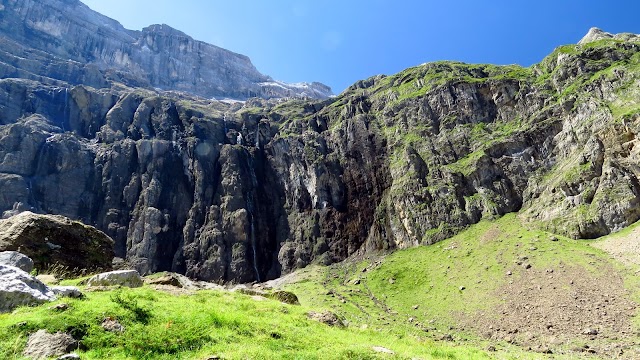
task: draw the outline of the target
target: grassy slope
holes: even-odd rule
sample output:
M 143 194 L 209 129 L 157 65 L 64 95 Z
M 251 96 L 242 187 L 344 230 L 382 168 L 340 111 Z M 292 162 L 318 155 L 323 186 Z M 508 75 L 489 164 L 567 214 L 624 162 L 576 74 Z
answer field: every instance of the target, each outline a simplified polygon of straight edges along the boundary
M 84 300 L 65 299 L 37 307 L 19 309 L 12 314 L 0 314 L 0 359 L 19 358 L 29 333 L 44 328 L 51 332 L 64 331 L 83 337 L 83 343 L 89 350 L 80 353 L 83 359 L 205 359 L 212 355 L 217 355 L 224 359 L 368 359 L 389 358 L 406 359 L 416 357 L 423 359 L 458 358 L 488 358 L 481 352 L 473 349 L 396 336 L 388 333 L 354 328 L 334 328 L 307 319 L 305 313 L 310 309 L 303 306 L 286 305 L 273 300 L 257 301 L 246 295 L 221 291 L 200 291 L 193 295 L 177 296 L 157 291 L 146 286 L 144 288 L 119 290 L 115 292 L 90 292 Z M 99 326 L 105 317 L 117 318 L 127 329 L 122 335 L 106 332 Z M 393 348 L 397 355 L 391 356 L 373 351 L 374 346 Z M 51 310 L 51 306 L 63 302 L 71 305 L 67 311 Z
M 560 237 L 560 241 L 550 241 L 550 233 L 524 227 L 513 213 L 494 221 L 482 221 L 454 237 L 434 245 L 398 251 L 381 259 L 339 264 L 328 267 L 314 267 L 297 274 L 299 279 L 286 287 L 299 294 L 302 303 L 325 307 L 342 315 L 351 322 L 353 327 L 384 328 L 398 336 L 415 336 L 438 339 L 451 333 L 457 342 L 468 346 L 485 347 L 490 343 L 470 330 L 468 319 L 477 318 L 478 314 L 491 314 L 491 309 L 504 303 L 498 290 L 509 283 L 517 282 L 529 271 L 570 267 L 580 274 L 605 281 L 614 272 L 624 278 L 629 298 L 640 304 L 640 281 L 630 269 L 624 267 L 602 251 L 591 247 L 588 242 Z M 518 357 L 536 358 L 544 355 L 523 352 L 504 341 L 492 341 L 499 352 L 491 355 L 500 358 Z M 578 339 L 559 348 L 569 358 L 577 357 L 567 349 L 581 343 Z M 517 264 L 526 256 L 524 263 L 532 265 L 529 269 Z M 640 328 L 637 315 L 634 329 Z

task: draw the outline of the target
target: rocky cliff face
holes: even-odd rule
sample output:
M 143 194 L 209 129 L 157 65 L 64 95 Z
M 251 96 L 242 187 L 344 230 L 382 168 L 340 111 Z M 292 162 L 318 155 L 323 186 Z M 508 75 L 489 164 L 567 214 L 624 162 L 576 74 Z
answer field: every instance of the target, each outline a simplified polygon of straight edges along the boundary
M 640 218 L 640 192 L 638 159 L 640 47 L 637 36 L 606 38 L 561 47 L 534 67 L 475 65 L 451 62 L 425 64 L 388 77 L 378 76 L 356 83 L 338 97 L 319 101 L 271 101 L 255 99 L 233 104 L 130 88 L 96 89 L 82 85 L 67 88 L 25 79 L 0 79 L 0 167 L 0 208 L 7 216 L 23 210 L 66 215 L 98 227 L 116 240 L 116 255 L 125 258 L 143 272 L 170 270 L 207 280 L 243 282 L 268 279 L 315 262 L 331 263 L 360 252 L 392 249 L 433 243 L 485 218 L 517 211 L 533 225 L 576 238 L 590 238 L 616 231 Z
M 124 28 L 117 22 L 93 11 L 77 0 L 1 0 L 0 5 L 0 69 L 1 77 L 20 77 L 60 86 L 81 84 L 98 88 L 107 87 L 115 83 L 121 83 L 131 86 L 161 89 L 167 91 L 182 91 L 208 98 L 219 97 L 242 99 L 253 97 L 275 98 L 294 97 L 326 98 L 332 94 L 330 88 L 320 83 L 289 84 L 275 81 L 257 71 L 248 57 L 193 39 L 185 34 L 166 25 L 152 25 L 140 31 L 131 31 Z

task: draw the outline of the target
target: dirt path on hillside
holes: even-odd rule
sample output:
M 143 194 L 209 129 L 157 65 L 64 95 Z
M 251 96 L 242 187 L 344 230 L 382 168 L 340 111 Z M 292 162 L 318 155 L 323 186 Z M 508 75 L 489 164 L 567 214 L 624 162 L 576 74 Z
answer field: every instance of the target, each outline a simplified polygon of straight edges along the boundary
M 640 358 L 640 352 L 637 345 L 638 335 L 634 331 L 631 321 L 636 311 L 637 304 L 630 300 L 628 292 L 624 287 L 623 278 L 613 267 L 606 268 L 606 274 L 594 274 L 578 266 L 564 265 L 554 269 L 529 269 L 514 273 L 506 284 L 497 290 L 496 295 L 500 303 L 488 311 L 471 316 L 461 316 L 460 322 L 469 328 L 473 329 L 487 338 L 498 341 L 505 341 L 541 352 L 582 352 L 608 358 Z

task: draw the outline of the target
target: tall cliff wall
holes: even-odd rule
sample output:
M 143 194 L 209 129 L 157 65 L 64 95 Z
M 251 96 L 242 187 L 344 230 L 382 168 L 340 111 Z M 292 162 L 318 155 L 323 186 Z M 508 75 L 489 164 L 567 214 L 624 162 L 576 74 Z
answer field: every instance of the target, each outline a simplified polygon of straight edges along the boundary
M 95 225 L 116 240 L 116 253 L 143 271 L 175 270 L 200 279 L 241 282 L 271 278 L 315 262 L 329 264 L 360 252 L 384 250 L 434 243 L 475 222 L 516 211 L 532 225 L 577 238 L 590 238 L 616 231 L 640 218 L 638 135 L 640 128 L 640 47 L 636 37 L 611 38 L 561 47 L 534 67 L 478 65 L 444 62 L 421 65 L 392 76 L 379 76 L 358 82 L 334 99 L 310 101 L 268 101 L 255 99 L 235 105 L 196 98 L 164 96 L 142 88 L 97 89 L 86 86 L 63 87 L 26 79 L 0 79 L 0 209 L 7 216 L 22 210 L 61 214 Z

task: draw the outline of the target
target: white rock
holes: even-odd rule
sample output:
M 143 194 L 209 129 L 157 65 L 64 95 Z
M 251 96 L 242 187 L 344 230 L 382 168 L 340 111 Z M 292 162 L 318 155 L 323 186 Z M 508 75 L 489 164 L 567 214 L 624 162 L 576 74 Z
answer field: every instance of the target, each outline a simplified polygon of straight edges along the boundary
M 57 358 L 56 360 L 68 360 L 77 359 L 81 359 L 81 358 L 78 354 L 74 353 L 70 353 Z
M 26 272 L 29 273 L 31 272 L 34 266 L 33 260 L 27 256 L 18 252 L 14 251 L 4 251 L 0 253 L 0 264 L 8 265 L 12 266 L 17 267 Z
M 612 38 L 613 38 L 613 35 L 609 33 L 605 32 L 598 28 L 594 27 L 592 27 L 588 32 L 577 44 L 582 45 L 591 42 L 603 39 Z
M 19 306 L 40 304 L 49 301 L 57 300 L 54 292 L 43 283 L 19 268 L 12 266 L 0 264 L 0 313 L 11 311 Z
M 120 270 L 98 274 L 90 278 L 87 282 L 87 286 L 117 286 L 117 285 L 134 288 L 142 286 L 143 282 L 141 277 L 139 273 L 135 270 Z

